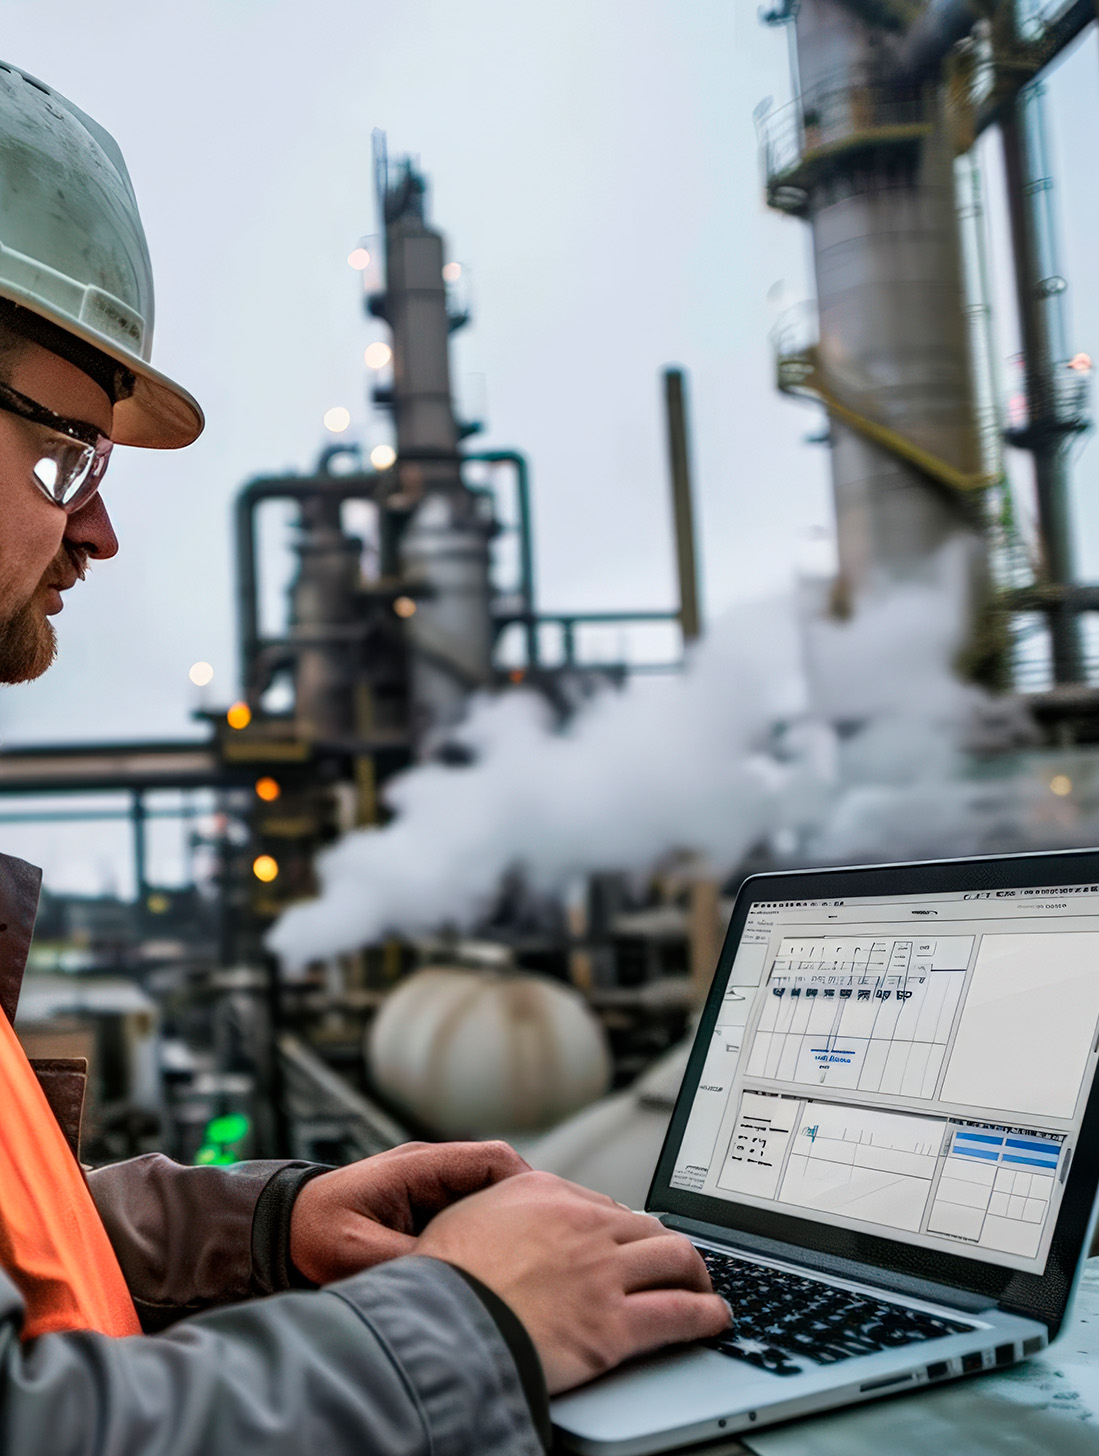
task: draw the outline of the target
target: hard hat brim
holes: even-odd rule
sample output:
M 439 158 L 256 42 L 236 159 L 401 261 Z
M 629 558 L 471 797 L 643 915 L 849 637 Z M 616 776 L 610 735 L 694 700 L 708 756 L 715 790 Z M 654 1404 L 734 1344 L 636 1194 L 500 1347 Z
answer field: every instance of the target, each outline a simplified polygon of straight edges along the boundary
M 201 433 L 205 424 L 203 411 L 192 395 L 180 385 L 106 336 L 45 303 L 41 298 L 0 280 L 0 296 L 24 307 L 93 347 L 128 370 L 134 377 L 134 393 L 113 405 L 111 438 L 116 444 L 155 449 L 175 449 L 190 445 Z

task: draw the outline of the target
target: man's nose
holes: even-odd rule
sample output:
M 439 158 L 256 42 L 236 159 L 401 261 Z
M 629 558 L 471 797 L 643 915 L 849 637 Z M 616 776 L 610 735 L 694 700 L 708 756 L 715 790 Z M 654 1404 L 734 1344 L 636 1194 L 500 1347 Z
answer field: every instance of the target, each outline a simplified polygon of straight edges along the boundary
M 102 497 L 97 493 L 86 505 L 69 516 L 63 541 L 96 559 L 109 559 L 118 553 L 119 543 Z

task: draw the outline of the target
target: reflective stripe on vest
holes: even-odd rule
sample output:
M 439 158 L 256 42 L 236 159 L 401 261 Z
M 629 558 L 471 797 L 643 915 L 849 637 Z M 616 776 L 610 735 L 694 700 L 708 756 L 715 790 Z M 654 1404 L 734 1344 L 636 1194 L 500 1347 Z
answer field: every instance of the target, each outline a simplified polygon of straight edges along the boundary
M 128 1289 L 80 1167 L 72 1153 L 6 1016 L 0 1014 L 0 1265 L 18 1287 L 27 1305 L 22 1339 L 65 1330 L 94 1330 L 114 1337 L 140 1333 L 140 1326 Z

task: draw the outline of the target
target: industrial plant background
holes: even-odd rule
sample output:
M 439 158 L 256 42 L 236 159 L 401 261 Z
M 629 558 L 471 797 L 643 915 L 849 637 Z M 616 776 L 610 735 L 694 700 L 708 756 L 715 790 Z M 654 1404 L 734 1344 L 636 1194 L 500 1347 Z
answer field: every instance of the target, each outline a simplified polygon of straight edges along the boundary
M 338 1161 L 414 1135 L 515 1135 L 533 1159 L 631 1199 L 662 1131 L 737 883 L 752 868 L 1093 842 L 1099 827 L 1099 537 L 1090 380 L 1099 327 L 1091 157 L 1099 130 L 1099 32 L 1092 7 L 1068 0 L 873 0 L 524 3 L 201 4 L 170 14 L 56 3 L 8 6 L 5 48 L 109 126 L 128 156 L 158 275 L 157 359 L 202 399 L 210 424 L 197 446 L 176 456 L 119 458 L 105 489 L 123 548 L 67 601 L 56 669 L 0 701 L 3 848 L 44 864 L 46 889 L 20 1031 L 39 1053 L 92 1055 L 96 1157 L 155 1147 L 207 1162 L 278 1149 Z

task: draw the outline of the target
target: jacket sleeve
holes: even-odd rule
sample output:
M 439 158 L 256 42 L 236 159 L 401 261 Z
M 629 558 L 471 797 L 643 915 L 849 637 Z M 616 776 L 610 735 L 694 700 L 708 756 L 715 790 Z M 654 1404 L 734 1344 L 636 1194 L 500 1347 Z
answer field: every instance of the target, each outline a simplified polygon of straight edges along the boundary
M 17 1288 L 0 1272 L 0 1452 L 20 1456 L 232 1456 L 253 1450 L 272 1456 L 317 1452 L 332 1456 L 540 1456 L 542 1449 L 509 1351 L 481 1301 L 454 1269 L 433 1259 L 415 1256 L 394 1261 L 317 1291 L 294 1291 L 196 1316 L 159 1335 L 114 1339 L 88 1332 L 45 1335 L 24 1345 L 19 1337 L 23 1306 Z
M 301 1184 L 325 1169 L 325 1165 L 280 1161 L 252 1161 L 226 1166 L 182 1166 L 159 1154 L 151 1154 L 89 1172 L 89 1187 L 145 1329 L 155 1331 L 190 1312 L 305 1285 L 294 1274 L 287 1257 L 290 1209 Z

